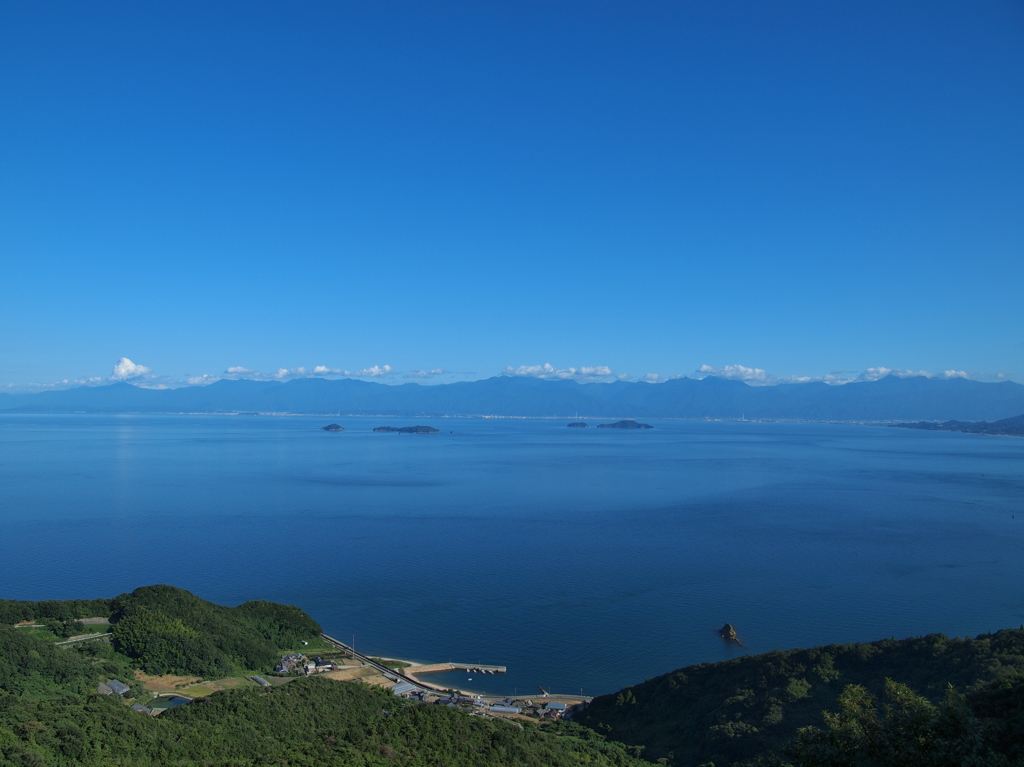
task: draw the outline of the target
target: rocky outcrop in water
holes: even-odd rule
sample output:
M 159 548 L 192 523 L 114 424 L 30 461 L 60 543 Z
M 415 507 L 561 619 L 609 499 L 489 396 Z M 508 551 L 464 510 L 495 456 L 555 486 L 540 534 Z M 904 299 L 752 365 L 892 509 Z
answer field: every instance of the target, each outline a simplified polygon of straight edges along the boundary
M 339 432 L 344 431 L 343 427 L 336 423 L 333 423 L 323 427 L 321 427 L 321 430 L 331 432 Z
M 653 429 L 653 426 L 646 424 L 639 423 L 634 420 L 623 420 L 610 424 L 599 424 L 597 428 L 633 429 Z

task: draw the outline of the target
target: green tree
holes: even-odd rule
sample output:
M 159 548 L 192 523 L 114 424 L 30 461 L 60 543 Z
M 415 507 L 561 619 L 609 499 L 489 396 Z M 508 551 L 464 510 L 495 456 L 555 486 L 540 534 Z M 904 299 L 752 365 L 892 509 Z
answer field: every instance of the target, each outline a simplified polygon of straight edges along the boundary
M 787 753 L 799 767 L 887 767 L 894 764 L 903 767 L 958 767 L 999 763 L 985 746 L 982 725 L 972 714 L 963 696 L 950 688 L 941 704 L 936 706 L 901 683 L 885 680 L 884 704 L 880 705 L 861 685 L 848 685 L 838 698 L 839 712 L 825 714 L 826 729 L 810 727 L 801 729 L 796 742 L 787 748 Z

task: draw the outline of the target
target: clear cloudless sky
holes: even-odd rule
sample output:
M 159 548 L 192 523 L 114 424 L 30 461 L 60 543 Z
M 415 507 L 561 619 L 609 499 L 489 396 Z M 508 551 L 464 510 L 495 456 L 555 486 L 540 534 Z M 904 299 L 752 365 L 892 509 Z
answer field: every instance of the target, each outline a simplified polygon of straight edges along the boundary
M 319 365 L 352 372 L 390 364 L 394 383 L 411 371 L 445 370 L 433 382 L 494 376 L 510 365 L 607 366 L 616 374 L 692 374 L 700 365 L 759 367 L 774 376 L 818 376 L 879 366 L 1024 380 L 1024 6 L 1018 0 L 966 2 L 604 2 L 45 2 L 0 3 L 0 387 L 108 376 L 120 356 L 150 368 L 152 381 L 178 382 L 240 366 L 262 372 Z

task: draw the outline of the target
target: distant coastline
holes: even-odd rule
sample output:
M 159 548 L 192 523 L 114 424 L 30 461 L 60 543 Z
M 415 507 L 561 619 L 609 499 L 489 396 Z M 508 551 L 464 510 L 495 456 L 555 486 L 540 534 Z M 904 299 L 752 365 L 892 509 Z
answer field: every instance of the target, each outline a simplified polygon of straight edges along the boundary
M 390 385 L 345 379 L 298 379 L 286 382 L 223 379 L 209 385 L 157 390 L 138 387 L 126 382 L 28 394 L 0 393 L 0 413 L 157 413 L 190 414 L 297 414 L 336 417 L 363 415 L 406 420 L 448 417 L 501 418 L 555 418 L 596 420 L 635 419 L 843 422 L 997 421 L 1024 413 L 1024 385 L 1013 382 L 985 383 L 971 380 L 886 377 L 876 380 L 830 386 L 819 382 L 753 386 L 743 382 L 710 376 L 700 379 L 681 378 L 659 383 L 583 383 L 502 376 L 471 382 L 427 386 L 416 384 Z
M 991 422 L 983 421 L 979 422 L 949 421 L 939 423 L 928 421 L 892 424 L 892 427 L 933 431 L 948 431 L 982 435 L 1001 436 L 1024 437 L 1024 415 L 1022 415 Z

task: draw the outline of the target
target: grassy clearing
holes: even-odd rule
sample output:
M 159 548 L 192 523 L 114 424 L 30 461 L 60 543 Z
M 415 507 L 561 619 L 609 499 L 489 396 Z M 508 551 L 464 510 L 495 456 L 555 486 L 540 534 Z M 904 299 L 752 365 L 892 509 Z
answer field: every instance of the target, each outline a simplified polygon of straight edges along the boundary
M 175 692 L 180 688 L 203 681 L 200 677 L 191 676 L 169 675 L 149 675 L 139 670 L 135 670 L 135 675 L 136 679 L 142 682 L 146 689 L 155 692 L 165 693 L 168 692 Z
M 53 642 L 64 641 L 63 638 L 59 637 L 47 628 L 19 628 L 18 631 L 40 639 Z
M 295 653 L 309 654 L 312 653 L 323 655 L 325 651 L 332 651 L 336 650 L 335 646 L 330 644 L 317 635 L 309 640 L 307 645 L 301 645 L 288 651 L 283 651 L 282 654 Z
M 375 676 L 379 676 L 379 672 L 372 667 L 366 666 L 361 667 L 353 667 L 343 670 L 327 672 L 317 675 L 331 679 L 344 681 L 351 680 L 362 680 L 371 678 Z
M 144 684 L 146 690 L 151 693 L 179 693 L 187 697 L 205 697 L 219 691 L 244 686 L 253 686 L 257 684 L 244 676 L 236 676 L 213 680 L 208 680 L 192 676 L 161 675 L 161 676 L 148 675 L 140 671 L 135 671 L 136 678 Z
M 195 698 L 200 697 L 207 697 L 218 691 L 218 688 L 213 684 L 201 684 L 182 688 L 178 691 L 186 696 Z
M 229 677 L 212 682 L 205 682 L 204 684 L 215 686 L 219 689 L 229 689 L 244 685 L 251 685 L 255 683 L 245 677 Z

